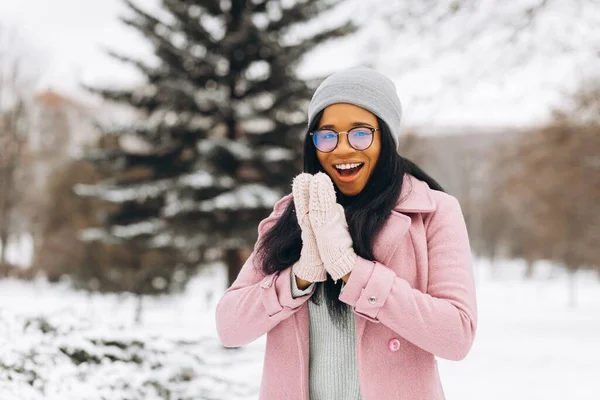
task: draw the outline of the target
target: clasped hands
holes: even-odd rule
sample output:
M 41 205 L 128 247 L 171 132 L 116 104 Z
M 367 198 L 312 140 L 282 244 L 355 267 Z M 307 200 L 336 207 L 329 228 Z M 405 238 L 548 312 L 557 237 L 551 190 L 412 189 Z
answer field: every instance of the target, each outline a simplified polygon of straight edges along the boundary
M 301 230 L 302 248 L 299 260 L 292 269 L 296 277 L 312 282 L 321 282 L 327 280 L 327 272 L 335 282 L 349 273 L 353 269 L 357 256 L 353 249 L 353 243 L 348 228 L 343 207 L 337 203 L 333 183 L 327 174 L 320 172 L 314 175 L 303 173 L 295 177 L 293 181 L 292 190 L 297 218 Z

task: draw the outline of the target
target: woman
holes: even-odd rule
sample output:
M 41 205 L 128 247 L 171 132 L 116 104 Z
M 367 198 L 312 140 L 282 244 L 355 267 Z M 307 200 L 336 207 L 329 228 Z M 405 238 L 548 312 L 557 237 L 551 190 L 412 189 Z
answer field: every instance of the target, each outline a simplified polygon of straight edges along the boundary
M 273 212 L 259 224 L 257 245 L 235 281 L 222 297 L 216 309 L 217 330 L 223 345 L 232 347 L 244 345 L 268 333 L 260 395 L 260 400 L 386 400 L 390 399 L 433 400 L 444 399 L 436 357 L 459 361 L 467 355 L 475 337 L 477 310 L 470 247 L 464 220 L 459 203 L 418 167 L 396 153 L 402 110 L 394 84 L 386 77 L 371 69 L 359 67 L 335 73 L 326 79 L 315 92 L 309 107 L 309 129 L 305 141 L 304 172 L 293 179 L 292 192 L 275 204 Z

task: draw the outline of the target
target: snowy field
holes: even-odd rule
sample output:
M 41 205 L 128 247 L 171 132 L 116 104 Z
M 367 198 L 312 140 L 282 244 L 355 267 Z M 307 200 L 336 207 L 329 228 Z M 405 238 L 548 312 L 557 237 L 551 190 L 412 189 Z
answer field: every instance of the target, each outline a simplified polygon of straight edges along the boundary
M 133 324 L 136 302 L 132 296 L 90 295 L 73 291 L 62 285 L 50 285 L 42 281 L 26 283 L 9 280 L 0 282 L 0 400 L 64 400 L 199 399 L 240 400 L 256 399 L 261 376 L 265 336 L 243 349 L 224 349 L 215 337 L 214 308 L 225 286 L 225 274 L 216 265 L 193 281 L 184 295 L 146 300 L 142 325 Z M 473 349 L 466 359 L 459 362 L 439 360 L 442 379 L 448 399 L 506 400 L 510 399 L 577 400 L 600 400 L 600 282 L 595 274 L 581 273 L 576 276 L 577 308 L 568 307 L 568 282 L 564 274 L 546 265 L 540 265 L 533 280 L 521 281 L 523 265 L 517 262 L 506 262 L 496 266 L 494 278 L 490 265 L 478 261 L 476 268 L 479 308 L 479 328 Z

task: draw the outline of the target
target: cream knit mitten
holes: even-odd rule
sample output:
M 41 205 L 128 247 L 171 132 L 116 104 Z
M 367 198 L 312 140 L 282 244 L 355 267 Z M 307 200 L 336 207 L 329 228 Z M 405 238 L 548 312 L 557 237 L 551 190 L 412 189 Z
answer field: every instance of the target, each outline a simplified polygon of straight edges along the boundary
M 310 183 L 309 217 L 317 242 L 318 249 L 325 268 L 335 282 L 350 272 L 354 267 L 357 256 L 353 249 L 353 242 L 349 232 L 343 206 L 337 203 L 333 183 L 327 174 L 319 172 L 313 178 Z
M 310 183 L 313 179 L 313 175 L 306 173 L 302 173 L 294 178 L 292 188 L 293 198 L 298 222 L 302 230 L 301 237 L 303 244 L 299 260 L 292 268 L 293 273 L 300 278 L 312 282 L 319 282 L 326 281 L 327 277 L 327 271 L 325 270 L 318 251 L 315 235 L 311 226 L 309 216 L 309 197 Z

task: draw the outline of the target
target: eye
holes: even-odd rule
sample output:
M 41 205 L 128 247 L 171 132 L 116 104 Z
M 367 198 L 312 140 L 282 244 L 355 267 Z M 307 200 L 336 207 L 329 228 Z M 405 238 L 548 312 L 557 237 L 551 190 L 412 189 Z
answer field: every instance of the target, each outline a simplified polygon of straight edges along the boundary
M 352 135 L 357 136 L 368 136 L 372 134 L 373 133 L 369 130 L 365 128 L 357 128 L 353 130 L 352 131 Z
M 326 140 L 329 139 L 334 139 L 336 136 L 335 132 L 331 131 L 319 131 L 318 134 L 319 138 Z

